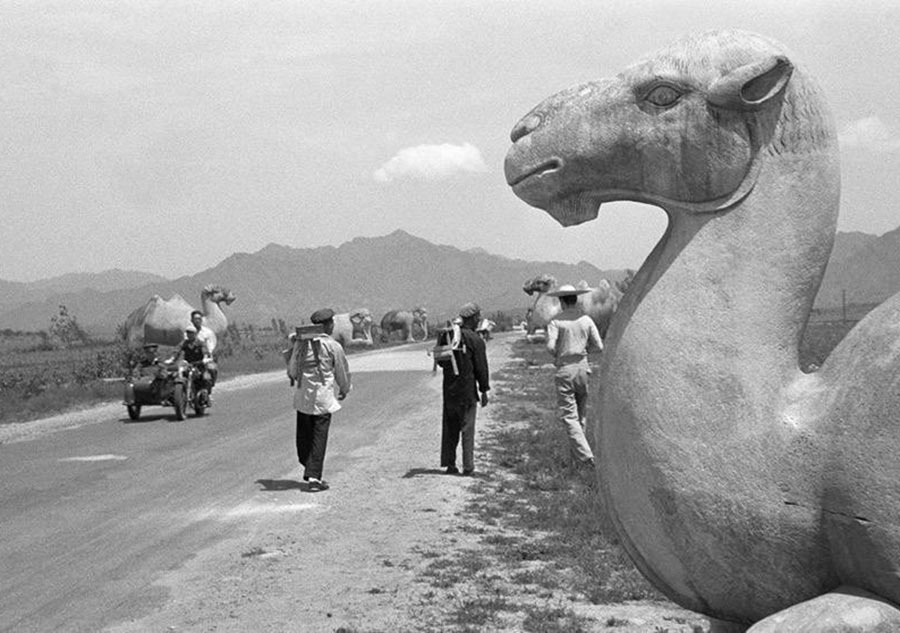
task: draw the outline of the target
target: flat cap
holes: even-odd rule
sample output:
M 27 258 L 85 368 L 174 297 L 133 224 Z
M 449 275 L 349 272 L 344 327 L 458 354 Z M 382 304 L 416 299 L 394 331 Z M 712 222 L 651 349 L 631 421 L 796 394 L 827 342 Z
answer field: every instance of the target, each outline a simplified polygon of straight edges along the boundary
M 328 308 L 324 308 L 314 312 L 310 317 L 311 323 L 316 324 L 321 324 L 333 319 L 335 313 L 332 309 Z
M 470 302 L 465 304 L 460 308 L 459 312 L 459 316 L 463 318 L 468 318 L 480 315 L 480 308 L 475 302 Z
M 187 325 L 189 326 L 186 326 L 184 331 L 186 332 L 190 332 L 197 333 L 197 329 L 196 327 L 192 325 Z

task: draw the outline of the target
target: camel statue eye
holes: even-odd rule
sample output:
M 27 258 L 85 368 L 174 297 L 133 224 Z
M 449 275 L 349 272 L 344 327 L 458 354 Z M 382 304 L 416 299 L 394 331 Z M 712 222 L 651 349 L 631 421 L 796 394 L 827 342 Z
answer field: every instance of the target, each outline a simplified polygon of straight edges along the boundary
M 681 92 L 670 85 L 659 85 L 654 88 L 646 95 L 645 100 L 658 107 L 667 107 L 676 103 L 681 96 Z

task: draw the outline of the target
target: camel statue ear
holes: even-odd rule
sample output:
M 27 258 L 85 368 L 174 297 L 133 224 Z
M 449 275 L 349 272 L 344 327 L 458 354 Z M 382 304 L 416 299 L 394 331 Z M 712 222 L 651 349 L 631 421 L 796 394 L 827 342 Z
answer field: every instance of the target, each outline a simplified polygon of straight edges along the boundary
M 742 110 L 759 110 L 771 99 L 781 93 L 791 76 L 793 69 L 791 62 L 784 56 L 773 55 L 761 61 L 739 67 L 715 81 L 709 89 L 708 100 L 713 105 L 724 108 Z

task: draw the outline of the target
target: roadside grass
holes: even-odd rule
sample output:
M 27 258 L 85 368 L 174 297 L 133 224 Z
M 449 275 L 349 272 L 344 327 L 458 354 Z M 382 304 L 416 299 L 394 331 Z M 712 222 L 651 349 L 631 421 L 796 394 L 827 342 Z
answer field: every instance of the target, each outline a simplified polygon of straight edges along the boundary
M 0 425 L 37 419 L 65 411 L 122 398 L 123 394 L 123 381 L 108 382 L 96 380 L 86 384 L 73 383 L 56 386 L 50 386 L 33 396 L 23 396 L 19 394 L 0 394 Z
M 665 600 L 637 571 L 620 546 L 610 527 L 596 524 L 601 513 L 593 471 L 571 463 L 568 442 L 556 419 L 553 369 L 548 352 L 524 341 L 513 343 L 514 362 L 492 374 L 492 416 L 496 423 L 479 427 L 478 473 L 470 486 L 471 496 L 458 529 L 477 540 L 477 547 L 421 553 L 426 564 L 418 580 L 429 585 L 440 601 L 442 595 L 465 596 L 452 601 L 441 622 L 417 629 L 421 631 L 525 631 L 529 633 L 585 632 L 618 625 L 614 619 L 605 625 L 579 613 L 577 606 L 617 603 L 634 600 Z
M 556 418 L 552 360 L 542 345 L 528 344 L 524 339 L 512 344 L 513 362 L 492 374 L 492 425 L 479 427 L 479 451 L 476 458 L 481 475 L 470 486 L 471 496 L 458 529 L 477 541 L 477 547 L 419 553 L 426 563 L 418 581 L 430 585 L 420 609 L 427 614 L 417 632 L 524 631 L 528 633 L 583 632 L 632 627 L 630 620 L 610 614 L 599 619 L 584 616 L 585 606 L 618 604 L 636 601 L 669 604 L 667 599 L 646 581 L 626 555 L 611 525 L 605 522 L 594 472 L 572 464 L 567 439 Z M 805 371 L 815 370 L 851 327 L 852 323 L 810 323 L 800 351 L 800 365 Z M 666 617 L 666 625 L 655 627 L 654 633 L 682 631 L 702 633 L 708 626 L 686 618 Z M 429 605 L 448 603 L 440 617 L 429 610 Z

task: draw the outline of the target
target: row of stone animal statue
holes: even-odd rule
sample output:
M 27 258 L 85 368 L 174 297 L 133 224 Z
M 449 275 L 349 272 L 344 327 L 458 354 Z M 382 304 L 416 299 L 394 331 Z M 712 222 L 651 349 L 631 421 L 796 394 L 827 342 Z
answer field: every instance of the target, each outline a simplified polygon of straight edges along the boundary
M 125 337 L 130 347 L 138 347 L 145 343 L 154 343 L 162 345 L 176 345 L 182 340 L 185 328 L 190 324 L 190 315 L 194 308 L 177 293 L 166 301 L 158 295 L 151 297 L 146 304 L 132 312 L 127 318 L 125 324 Z M 372 330 L 374 321 L 370 309 L 360 308 L 349 312 L 335 315 L 334 338 L 344 345 L 373 345 Z M 393 310 L 386 313 L 381 320 L 381 337 L 385 342 L 395 333 L 399 333 L 403 340 L 414 341 L 413 331 L 417 327 L 422 331 L 423 339 L 427 337 L 427 310 L 421 306 L 410 310 Z M 204 315 L 202 323 L 218 336 L 224 335 L 228 325 L 228 320 L 220 304 L 230 305 L 237 297 L 228 289 L 219 285 L 207 285 L 201 292 L 201 311 Z
M 559 298 L 546 294 L 558 286 L 556 278 L 548 274 L 543 274 L 527 280 L 523 286 L 523 291 L 530 296 L 534 295 L 534 300 L 526 315 L 526 333 L 533 336 L 538 329 L 545 329 L 547 325 L 561 310 Z M 623 294 L 621 290 L 603 278 L 594 289 L 579 296 L 578 302 L 583 312 L 592 318 L 599 330 L 602 337 L 605 337 L 611 319 Z M 579 288 L 589 288 L 587 282 L 582 280 L 575 286 Z

